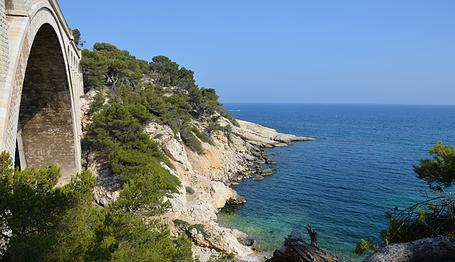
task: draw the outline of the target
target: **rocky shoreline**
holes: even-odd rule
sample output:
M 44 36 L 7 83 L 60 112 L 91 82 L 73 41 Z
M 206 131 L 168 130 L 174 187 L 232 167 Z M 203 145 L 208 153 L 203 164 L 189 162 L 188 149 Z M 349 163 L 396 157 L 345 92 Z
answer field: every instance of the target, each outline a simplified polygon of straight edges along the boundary
M 233 258 L 237 261 L 254 262 L 263 261 L 340 261 L 319 248 L 316 241 L 309 244 L 305 242 L 302 234 L 293 232 L 286 239 L 283 246 L 275 251 L 272 257 L 266 257 L 255 249 L 255 241 L 239 230 L 220 226 L 217 222 L 217 213 L 226 205 L 236 205 L 245 203 L 246 199 L 230 187 L 249 177 L 259 182 L 273 174 L 275 170 L 271 167 L 276 162 L 269 159 L 266 152 L 266 148 L 285 146 L 292 142 L 317 140 L 312 138 L 279 133 L 275 130 L 248 121 L 237 120 L 238 126 L 220 115 L 216 123 L 222 128 L 210 133 L 210 142 L 201 142 L 204 152 L 196 153 L 184 144 L 179 133 L 175 134 L 170 127 L 153 122 L 149 123 L 145 130 L 153 140 L 157 141 L 171 162 L 171 166 L 162 165 L 182 181 L 178 191 L 168 199 L 172 207 L 160 217 L 169 227 L 174 236 L 186 235 L 191 238 L 193 255 L 201 261 L 223 258 Z M 430 238 L 413 242 L 394 244 L 378 250 L 364 261 L 433 261 L 436 257 L 445 261 L 455 251 L 453 238 Z M 85 150 L 83 161 L 85 167 L 93 172 L 98 180 L 95 189 L 95 202 L 102 207 L 118 198 L 121 186 L 120 180 L 111 171 L 108 165 L 106 152 Z M 191 123 L 201 131 L 208 129 L 208 121 L 194 121 Z
M 219 116 L 216 124 L 221 128 L 210 133 L 210 142 L 201 142 L 203 149 L 203 153 L 197 153 L 193 151 L 183 143 L 180 134 L 175 134 L 173 130 L 168 126 L 152 122 L 147 125 L 145 129 L 152 139 L 158 142 L 171 162 L 173 166 L 163 166 L 182 181 L 177 193 L 167 200 L 173 205 L 162 217 L 169 226 L 173 235 L 187 234 L 193 240 L 193 254 L 202 261 L 228 254 L 234 254 L 237 261 L 264 261 L 264 257 L 255 252 L 252 240 L 244 233 L 235 229 L 224 228 L 217 223 L 217 212 L 227 204 L 243 204 L 246 200 L 230 187 L 244 179 L 253 177 L 257 181 L 273 174 L 273 169 L 262 170 L 259 166 L 265 164 L 273 164 L 265 152 L 266 148 L 285 146 L 291 142 L 316 140 L 312 138 L 279 133 L 275 130 L 250 122 L 239 120 L 234 124 L 226 118 Z M 97 178 L 97 185 L 95 189 L 95 202 L 102 206 L 118 198 L 121 185 L 119 179 L 112 173 L 106 161 L 107 157 L 103 152 L 86 150 L 83 159 L 85 167 L 93 172 Z M 209 126 L 209 121 L 198 121 L 193 120 L 192 124 L 200 131 L 207 130 Z M 84 112 L 88 110 L 92 95 L 88 94 L 88 98 L 83 107 Z M 85 127 L 89 120 L 83 121 Z
M 182 186 L 177 194 L 171 198 L 172 208 L 164 216 L 175 235 L 185 231 L 194 240 L 193 253 L 203 261 L 207 261 L 211 257 L 217 256 L 224 253 L 229 254 L 235 254 L 237 261 L 261 261 L 265 259 L 255 252 L 252 240 L 244 233 L 238 230 L 221 227 L 217 222 L 217 212 L 227 204 L 239 204 L 244 203 L 245 199 L 229 186 L 244 179 L 252 177 L 257 180 L 261 180 L 266 176 L 271 175 L 273 171 L 259 169 L 258 165 L 270 162 L 264 150 L 266 148 L 281 146 L 285 146 L 289 143 L 299 141 L 310 141 L 314 138 L 302 137 L 278 133 L 276 130 L 245 121 L 238 120 L 239 126 L 232 125 L 225 117 L 218 120 L 221 126 L 229 126 L 232 131 L 228 134 L 220 131 L 213 134 L 211 138 L 214 143 L 203 143 L 204 153 L 200 154 L 191 151 L 172 135 L 172 131 L 167 127 L 152 123 L 146 128 L 149 134 L 163 145 L 163 149 L 171 159 L 175 168 L 171 170 L 182 182 Z M 203 129 L 205 123 L 193 123 Z

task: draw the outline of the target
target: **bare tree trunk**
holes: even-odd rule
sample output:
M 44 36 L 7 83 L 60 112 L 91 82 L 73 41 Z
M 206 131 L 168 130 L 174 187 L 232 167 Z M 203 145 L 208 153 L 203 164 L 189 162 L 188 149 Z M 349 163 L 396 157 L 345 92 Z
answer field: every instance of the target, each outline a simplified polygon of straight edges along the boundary
M 309 223 L 307 226 L 307 230 L 310 237 L 311 245 L 311 246 L 318 247 L 319 247 L 317 239 L 317 233 L 312 227 Z
M 303 239 L 304 238 L 302 232 L 297 231 L 293 231 L 285 240 L 284 245 L 280 249 L 275 251 L 273 257 L 267 261 L 270 262 L 336 262 L 341 261 L 337 258 L 322 250 L 317 247 L 317 235 L 310 225 L 307 229 L 311 239 L 312 244 L 310 245 L 306 243 Z

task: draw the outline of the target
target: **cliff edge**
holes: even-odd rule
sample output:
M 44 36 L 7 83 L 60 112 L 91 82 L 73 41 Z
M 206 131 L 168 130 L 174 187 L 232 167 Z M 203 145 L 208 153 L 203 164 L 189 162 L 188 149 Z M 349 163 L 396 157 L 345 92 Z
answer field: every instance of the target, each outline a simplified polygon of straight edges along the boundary
M 166 169 L 179 178 L 181 185 L 178 190 L 169 200 L 172 206 L 163 216 L 164 221 L 170 226 L 171 232 L 175 235 L 187 234 L 193 240 L 193 254 L 202 261 L 206 261 L 222 254 L 234 254 L 239 261 L 261 261 L 265 259 L 257 255 L 252 246 L 252 242 L 245 233 L 238 230 L 221 227 L 217 222 L 217 212 L 227 204 L 241 204 L 247 201 L 229 186 L 254 175 L 258 172 L 258 164 L 267 162 L 267 155 L 263 149 L 278 146 L 285 146 L 289 143 L 297 141 L 309 141 L 315 139 L 280 133 L 273 129 L 239 119 L 235 125 L 231 120 L 219 115 L 216 123 L 219 128 L 211 132 L 208 140 L 204 141 L 198 138 L 202 146 L 202 150 L 198 153 L 183 142 L 182 134 L 174 132 L 169 126 L 151 121 L 146 125 L 145 132 L 154 140 L 160 144 L 162 150 L 170 160 L 172 165 L 168 166 L 163 163 Z M 119 179 L 110 170 L 103 152 L 92 151 L 85 155 L 85 164 L 97 177 L 97 184 L 95 192 L 96 203 L 103 206 L 118 198 L 121 185 Z M 197 128 L 192 132 L 198 133 L 209 128 L 209 121 L 192 120 L 192 125 Z M 87 100 L 85 108 L 89 108 L 90 98 L 96 95 L 92 93 L 87 95 Z

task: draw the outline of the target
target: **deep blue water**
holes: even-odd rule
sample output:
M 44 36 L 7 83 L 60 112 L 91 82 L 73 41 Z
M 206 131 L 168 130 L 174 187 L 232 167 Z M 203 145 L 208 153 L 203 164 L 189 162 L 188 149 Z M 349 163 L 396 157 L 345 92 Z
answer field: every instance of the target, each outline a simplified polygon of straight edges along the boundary
M 246 180 L 235 187 L 238 192 L 247 198 L 247 203 L 242 207 L 225 211 L 218 216 L 222 225 L 241 229 L 259 241 L 262 250 L 270 252 L 281 245 L 284 237 L 294 229 L 305 230 L 305 225 L 310 223 L 318 231 L 319 241 L 322 247 L 348 260 L 359 260 L 352 252 L 359 239 L 369 237 L 377 239 L 380 231 L 386 228 L 385 211 L 396 206 L 403 207 L 423 198 L 427 188 L 426 184 L 416 178 L 412 170 L 412 165 L 417 164 L 419 159 L 428 157 L 427 150 L 440 140 L 455 146 L 455 106 L 396 106 L 374 105 L 322 105 L 270 104 L 228 104 L 226 106 L 236 118 L 255 122 L 288 133 L 319 138 L 319 141 L 292 144 L 288 147 L 270 149 L 271 158 L 278 161 L 276 174 L 261 181 Z

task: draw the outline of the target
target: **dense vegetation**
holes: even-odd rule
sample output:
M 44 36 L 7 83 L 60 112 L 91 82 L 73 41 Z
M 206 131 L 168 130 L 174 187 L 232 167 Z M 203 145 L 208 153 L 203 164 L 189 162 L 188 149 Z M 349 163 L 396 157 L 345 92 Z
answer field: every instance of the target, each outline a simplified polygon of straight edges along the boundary
M 162 255 L 162 259 L 152 259 L 152 261 L 187 261 L 192 260 L 190 246 L 186 238 L 175 240 L 171 239 L 165 226 L 156 221 L 151 225 L 142 222 L 145 218 L 162 213 L 170 204 L 163 200 L 181 184 L 162 164 L 172 165 L 156 143 L 144 131 L 146 125 L 151 121 L 167 125 L 172 128 L 177 138 L 181 139 L 190 149 L 198 153 L 203 153 L 201 142 L 211 142 L 208 133 L 213 130 L 200 130 L 193 125 L 192 120 L 209 121 L 213 126 L 219 116 L 224 116 L 236 123 L 222 107 L 214 89 L 200 88 L 196 85 L 193 72 L 162 56 L 154 57 L 150 63 L 135 58 L 126 51 L 122 51 L 108 43 L 99 43 L 94 46 L 93 51 L 84 50 L 82 64 L 86 91 L 93 88 L 97 93 L 90 110 L 91 123 L 87 128 L 85 148 L 107 152 L 110 167 L 123 183 L 120 198 L 109 207 L 117 217 L 127 214 L 136 220 L 136 226 L 143 230 L 160 232 L 162 238 L 154 242 L 162 248 L 156 248 L 154 252 Z M 131 235 L 127 245 L 131 245 L 131 248 L 142 246 L 143 237 L 139 235 Z M 123 259 L 146 254 L 147 249 L 134 255 L 125 252 Z M 120 223 L 118 227 L 128 231 L 127 226 Z
M 108 43 L 99 43 L 94 46 L 93 51 L 84 50 L 82 64 L 86 89 L 94 89 L 98 91 L 91 108 L 92 122 L 87 128 L 87 138 L 84 144 L 85 148 L 107 152 L 109 164 L 112 170 L 123 182 L 122 195 L 115 205 L 129 205 L 127 210 L 155 215 L 167 207 L 169 203 L 161 201 L 179 186 L 179 181 L 164 168 L 163 164 L 171 165 L 157 143 L 151 140 L 144 130 L 146 125 L 152 121 L 170 126 L 182 141 L 195 152 L 202 153 L 201 141 L 210 142 L 205 131 L 200 131 L 192 124 L 192 120 L 216 121 L 216 115 L 230 116 L 223 109 L 218 101 L 218 97 L 213 89 L 199 88 L 195 83 L 193 72 L 162 56 L 154 57 L 150 63 L 135 58 L 126 51 L 122 51 Z
M 143 125 L 152 120 L 156 122 L 170 126 L 176 133 L 180 133 L 183 142 L 195 151 L 201 153 L 200 139 L 195 138 L 194 127 L 191 123 L 192 119 L 209 121 L 214 124 L 219 116 L 223 116 L 229 119 L 233 124 L 237 124 L 228 112 L 224 110 L 218 101 L 218 97 L 214 89 L 200 88 L 196 85 L 193 72 L 183 67 L 163 56 L 155 56 L 150 63 L 137 59 L 126 51 L 122 51 L 110 44 L 104 43 L 98 43 L 94 45 L 93 51 L 83 50 L 83 59 L 81 63 L 84 75 L 84 85 L 86 90 L 93 89 L 99 90 L 92 112 L 102 109 L 100 115 L 107 117 L 113 110 L 109 107 L 115 107 L 119 110 L 128 111 L 131 116 L 139 121 L 139 124 Z M 101 116 L 94 116 L 94 126 L 107 124 Z M 110 103 L 103 108 L 104 99 L 108 99 Z M 206 129 L 206 133 L 213 131 Z M 206 137 L 202 135 L 197 137 Z
M 1 255 L 3 261 L 192 261 L 191 242 L 186 238 L 172 238 L 167 227 L 152 219 L 146 220 L 142 217 L 129 210 L 136 210 L 135 203 L 124 193 L 122 201 L 105 208 L 101 208 L 93 204 L 93 188 L 96 182 L 90 172 L 84 172 L 76 176 L 69 184 L 62 187 L 56 187 L 60 174 L 59 168 L 55 166 L 36 168 L 29 168 L 23 171 L 11 169 L 11 158 L 4 152 L 0 156 L 0 224 L 1 242 L 6 245 Z
M 450 146 L 439 143 L 429 150 L 431 157 L 432 158 L 421 160 L 419 164 L 414 166 L 414 170 L 418 178 L 427 182 L 432 193 L 430 197 L 424 201 L 417 203 L 410 207 L 403 209 L 396 208 L 386 213 L 386 218 L 389 223 L 388 229 L 381 232 L 380 237 L 384 240 L 384 244 L 406 242 L 412 241 L 428 237 L 443 236 L 455 237 L 455 200 L 451 191 L 455 182 L 455 149 Z M 366 240 L 362 239 L 356 249 L 356 253 L 360 254 L 369 250 L 375 244 L 370 240 Z
M 4 153 L 0 155 L 0 222 L 1 244 L 5 245 L 2 258 L 6 261 L 192 261 L 191 242 L 185 237 L 173 238 L 165 225 L 155 218 L 169 207 L 169 202 L 164 200 L 181 184 L 163 165 L 172 166 L 158 145 L 144 131 L 147 124 L 152 121 L 170 126 L 175 133 L 193 151 L 203 153 L 201 141 L 211 143 L 210 134 L 213 130 L 229 131 L 216 123 L 218 117 L 223 116 L 236 123 L 220 104 L 215 90 L 197 87 L 193 72 L 162 56 L 154 57 L 150 63 L 136 58 L 110 44 L 98 42 L 92 50 L 83 50 L 82 64 L 85 91 L 95 89 L 96 93 L 89 112 L 90 123 L 86 128 L 86 137 L 83 144 L 85 150 L 103 152 L 113 173 L 120 178 L 122 186 L 119 198 L 108 206 L 100 207 L 93 203 L 93 191 L 96 181 L 88 171 L 76 176 L 71 183 L 62 187 L 56 186 L 60 176 L 59 168 L 54 166 L 31 168 L 22 171 L 11 169 L 11 159 Z M 201 130 L 193 124 L 194 120 L 209 122 L 207 129 Z M 78 46 L 84 45 L 79 32 L 75 31 Z

